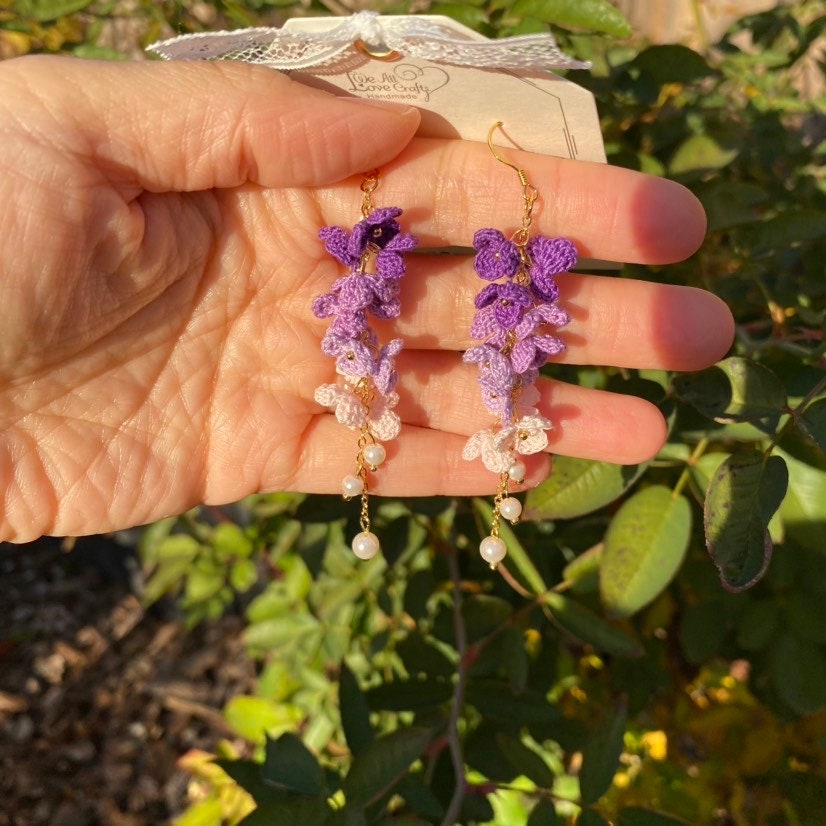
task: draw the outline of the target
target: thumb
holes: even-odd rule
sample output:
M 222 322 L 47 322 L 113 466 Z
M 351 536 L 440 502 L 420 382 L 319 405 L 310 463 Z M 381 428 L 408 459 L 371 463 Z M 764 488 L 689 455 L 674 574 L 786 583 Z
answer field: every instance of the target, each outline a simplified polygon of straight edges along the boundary
M 9 61 L 3 68 L 22 80 L 20 106 L 31 110 L 33 97 L 47 104 L 48 118 L 61 128 L 46 130 L 51 139 L 95 161 L 113 181 L 153 191 L 191 191 L 253 183 L 269 187 L 324 185 L 379 166 L 394 158 L 413 137 L 420 119 L 416 108 L 341 97 L 301 85 L 270 68 L 230 62 L 156 62 L 108 63 L 56 57 L 32 57 Z

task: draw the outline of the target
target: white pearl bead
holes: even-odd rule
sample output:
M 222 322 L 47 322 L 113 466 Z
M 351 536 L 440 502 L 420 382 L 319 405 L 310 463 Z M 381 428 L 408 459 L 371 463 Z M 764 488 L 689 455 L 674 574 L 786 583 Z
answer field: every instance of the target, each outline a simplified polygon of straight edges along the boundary
M 386 458 L 386 449 L 381 443 L 374 443 L 365 447 L 363 452 L 364 460 L 373 468 L 374 468 L 382 464 Z
M 364 489 L 364 482 L 359 478 L 352 475 L 347 475 L 342 481 L 341 486 L 342 492 L 345 497 L 354 497 L 360 495 Z
M 368 560 L 377 555 L 380 549 L 379 541 L 376 535 L 371 532 L 364 532 L 364 531 L 355 536 L 351 545 L 354 554 L 361 560 Z
M 517 460 L 510 467 L 508 471 L 508 475 L 513 482 L 521 483 L 524 481 L 526 474 L 526 467 L 524 463 Z
M 479 549 L 482 557 L 485 561 L 493 567 L 503 559 L 507 552 L 505 544 L 503 540 L 494 536 L 488 536 L 481 541 Z
M 519 500 L 513 497 L 507 497 L 500 502 L 499 509 L 501 515 L 510 522 L 516 522 L 520 517 L 522 510 L 522 505 Z

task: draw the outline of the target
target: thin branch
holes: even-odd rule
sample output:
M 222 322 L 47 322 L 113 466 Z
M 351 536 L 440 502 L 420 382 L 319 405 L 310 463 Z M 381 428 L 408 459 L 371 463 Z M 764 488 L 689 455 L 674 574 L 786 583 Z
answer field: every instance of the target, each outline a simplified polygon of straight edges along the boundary
M 453 693 L 447 733 L 449 748 L 455 776 L 455 788 L 444 817 L 441 826 L 452 826 L 457 822 L 462 803 L 467 789 L 463 754 L 459 731 L 459 722 L 464 706 L 464 700 L 467 677 L 467 638 L 465 625 L 462 613 L 462 597 L 460 571 L 457 555 L 453 552 L 447 555 L 447 559 L 453 588 L 454 630 L 457 652 L 459 656 L 456 682 Z

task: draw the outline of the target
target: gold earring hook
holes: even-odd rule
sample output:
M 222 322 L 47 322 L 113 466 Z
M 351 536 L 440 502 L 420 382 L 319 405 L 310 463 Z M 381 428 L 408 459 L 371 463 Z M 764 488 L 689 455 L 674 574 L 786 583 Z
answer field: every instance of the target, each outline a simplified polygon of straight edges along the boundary
M 527 242 L 529 235 L 529 230 L 532 220 L 532 214 L 535 202 L 538 198 L 538 191 L 529 181 L 525 170 L 504 158 L 497 152 L 492 141 L 494 132 L 499 128 L 505 135 L 502 121 L 498 121 L 488 130 L 487 143 L 490 151 L 496 160 L 514 170 L 518 175 L 523 191 L 523 209 L 522 228 L 515 233 L 513 240 L 518 247 L 523 248 Z

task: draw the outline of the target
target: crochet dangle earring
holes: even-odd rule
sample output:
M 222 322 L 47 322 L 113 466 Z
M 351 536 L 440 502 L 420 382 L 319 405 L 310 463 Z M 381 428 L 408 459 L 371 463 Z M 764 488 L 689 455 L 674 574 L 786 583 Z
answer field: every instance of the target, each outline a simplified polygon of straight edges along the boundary
M 394 319 L 400 314 L 399 283 L 406 270 L 403 255 L 418 244 L 412 235 L 402 232 L 397 219 L 403 212 L 398 207 L 373 208 L 372 195 L 378 185 L 379 174 L 377 170 L 367 174 L 362 183 L 361 219 L 350 232 L 337 226 L 324 227 L 319 233 L 327 251 L 350 271 L 332 284 L 331 291 L 316 298 L 311 308 L 318 318 L 333 318 L 332 323 L 321 342 L 322 352 L 336 359 L 336 371 L 341 378 L 340 383 L 320 385 L 315 392 L 315 400 L 334 411 L 338 421 L 359 433 L 354 473 L 343 477 L 341 488 L 344 498 L 361 497 L 360 531 L 352 541 L 352 549 L 357 557 L 364 560 L 374 557 L 380 550 L 379 540 L 371 530 L 368 501 L 371 476 L 386 459 L 385 443 L 397 437 L 401 423 L 394 409 L 397 404 L 395 358 L 403 346 L 403 341 L 397 338 L 380 347 L 376 333 L 368 324 L 368 314 L 380 319 Z
M 484 228 L 475 233 L 473 245 L 477 252 L 473 267 L 481 278 L 492 283 L 483 288 L 475 299 L 476 313 L 471 326 L 471 337 L 482 342 L 464 352 L 463 361 L 480 365 L 479 383 L 485 407 L 498 418 L 496 425 L 470 436 L 462 456 L 470 461 L 480 456 L 487 469 L 499 475 L 499 485 L 495 496 L 490 535 L 480 543 L 480 555 L 494 570 L 508 550 L 499 535 L 500 520 L 504 518 L 515 524 L 522 513 L 521 501 L 510 495 L 510 484 L 524 482 L 527 468 L 519 456 L 540 452 L 546 448 L 552 423 L 535 409 L 540 395 L 534 384 L 541 366 L 565 349 L 564 342 L 552 334 L 552 330 L 569 323 L 569 315 L 555 303 L 559 293 L 555 276 L 573 269 L 577 259 L 576 248 L 567 238 L 530 237 L 534 208 L 539 196 L 524 170 L 504 159 L 497 153 L 492 141 L 495 130 L 503 126 L 500 120 L 489 130 L 487 141 L 491 152 L 497 160 L 515 170 L 522 186 L 523 208 L 521 227 L 509 238 L 494 228 Z

